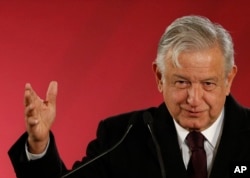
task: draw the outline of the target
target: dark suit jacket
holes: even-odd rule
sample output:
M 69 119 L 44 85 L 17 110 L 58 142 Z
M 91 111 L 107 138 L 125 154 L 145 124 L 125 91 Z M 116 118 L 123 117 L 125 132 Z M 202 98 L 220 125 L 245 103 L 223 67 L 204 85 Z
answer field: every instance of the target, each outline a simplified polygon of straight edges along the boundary
M 75 162 L 74 167 L 90 159 L 111 147 L 120 139 L 127 129 L 128 121 L 132 116 L 136 118 L 134 125 L 125 139 L 116 149 L 68 177 L 106 178 L 160 178 L 161 176 L 159 163 L 157 157 L 155 146 L 149 131 L 145 125 L 143 119 L 143 114 L 146 110 L 150 112 L 154 119 L 153 126 L 154 132 L 160 146 L 167 176 L 169 178 L 186 178 L 187 176 L 180 149 L 178 143 L 176 130 L 172 119 L 164 103 L 157 108 L 151 108 L 144 110 L 131 112 L 110 118 L 101 121 L 97 133 L 97 138 L 89 143 L 87 150 L 87 156 L 80 162 Z M 214 160 L 210 178 L 229 178 L 232 171 L 232 166 L 249 163 L 250 159 L 250 110 L 242 107 L 229 95 L 226 100 L 225 109 L 225 117 L 223 131 L 217 153 Z M 33 161 L 27 161 L 24 148 L 27 137 L 26 132 L 12 147 L 9 151 L 9 155 L 15 170 L 17 177 L 24 178 L 40 178 L 59 177 L 66 172 L 66 168 L 61 160 L 57 151 L 53 136 L 51 133 L 51 142 L 46 155 L 41 159 Z

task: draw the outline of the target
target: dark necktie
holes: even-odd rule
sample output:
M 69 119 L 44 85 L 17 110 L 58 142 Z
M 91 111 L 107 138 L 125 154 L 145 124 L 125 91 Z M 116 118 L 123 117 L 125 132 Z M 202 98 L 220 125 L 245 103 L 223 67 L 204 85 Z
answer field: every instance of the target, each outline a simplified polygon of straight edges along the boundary
M 189 133 L 186 139 L 190 150 L 191 150 L 191 156 L 190 161 L 189 161 L 187 170 L 189 178 L 207 178 L 207 166 L 206 153 L 204 149 L 204 142 L 205 138 L 200 132 L 196 132 L 194 131 Z

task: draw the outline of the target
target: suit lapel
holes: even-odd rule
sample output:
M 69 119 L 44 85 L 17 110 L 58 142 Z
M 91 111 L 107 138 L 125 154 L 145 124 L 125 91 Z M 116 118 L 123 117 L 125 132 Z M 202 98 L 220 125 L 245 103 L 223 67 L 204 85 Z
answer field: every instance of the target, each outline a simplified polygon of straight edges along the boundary
M 225 107 L 224 125 L 221 138 L 217 153 L 214 160 L 213 165 L 211 172 L 210 178 L 226 178 L 230 177 L 230 164 L 236 161 L 241 161 L 245 159 L 250 159 L 249 157 L 250 144 L 246 141 L 250 139 L 250 129 L 246 127 L 250 125 L 243 121 L 246 119 L 245 112 L 241 112 L 243 111 L 242 107 L 235 102 L 230 95 L 227 99 Z

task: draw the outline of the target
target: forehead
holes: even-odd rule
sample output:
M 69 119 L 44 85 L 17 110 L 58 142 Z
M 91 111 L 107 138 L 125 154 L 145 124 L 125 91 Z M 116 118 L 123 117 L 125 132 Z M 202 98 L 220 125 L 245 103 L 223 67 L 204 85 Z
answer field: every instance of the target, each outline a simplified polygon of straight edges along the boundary
M 206 67 L 211 67 L 220 66 L 224 67 L 225 63 L 224 57 L 219 47 L 215 46 L 216 47 L 208 48 L 209 49 L 196 50 L 184 51 L 180 53 L 177 57 L 176 61 L 169 55 L 167 55 L 167 67 L 178 67 L 182 68 L 189 67 L 199 68 Z
M 166 72 L 174 73 L 179 72 L 177 73 L 182 73 L 188 75 L 198 75 L 196 76 L 208 74 L 213 75 L 211 74 L 218 75 L 224 73 L 225 69 L 225 62 L 224 57 L 221 51 L 218 47 L 213 47 L 213 48 L 191 51 L 185 51 L 179 54 L 178 59 L 178 65 L 174 65 L 176 64 L 170 59 L 167 60 L 166 65 Z

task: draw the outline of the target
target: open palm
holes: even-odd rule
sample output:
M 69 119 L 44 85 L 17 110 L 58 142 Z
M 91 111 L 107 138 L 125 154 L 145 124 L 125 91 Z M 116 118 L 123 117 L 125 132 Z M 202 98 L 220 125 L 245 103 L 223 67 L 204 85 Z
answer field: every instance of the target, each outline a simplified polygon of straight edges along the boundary
M 56 113 L 56 106 L 57 86 L 57 82 L 53 81 L 49 84 L 45 100 L 43 100 L 38 96 L 29 83 L 28 82 L 25 86 L 24 103 L 25 101 L 25 116 L 27 131 L 29 135 L 28 140 L 29 145 L 34 152 L 40 152 L 46 145 L 49 139 L 49 135 L 50 129 L 55 119 Z M 39 150 L 35 150 L 35 149 L 39 148 Z

